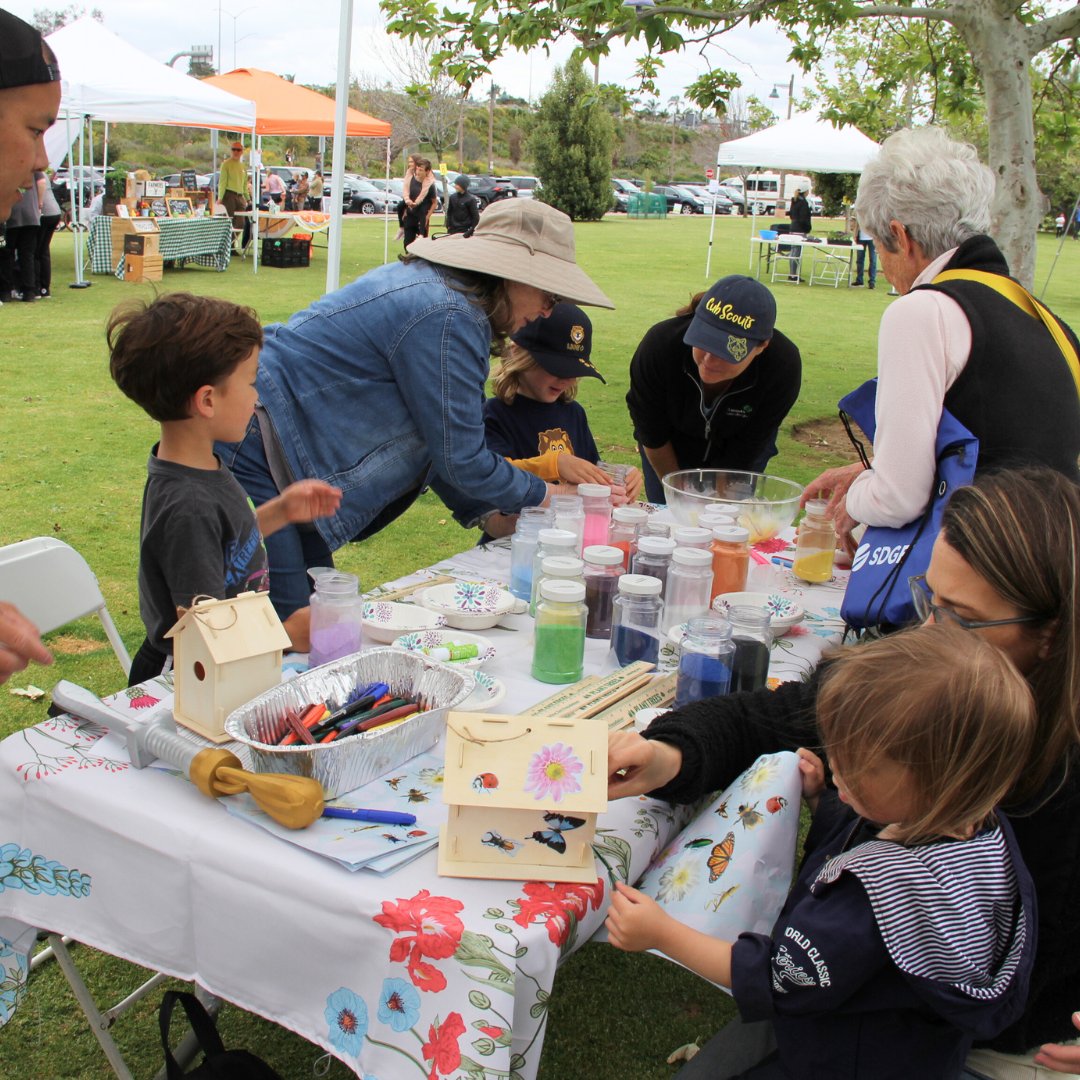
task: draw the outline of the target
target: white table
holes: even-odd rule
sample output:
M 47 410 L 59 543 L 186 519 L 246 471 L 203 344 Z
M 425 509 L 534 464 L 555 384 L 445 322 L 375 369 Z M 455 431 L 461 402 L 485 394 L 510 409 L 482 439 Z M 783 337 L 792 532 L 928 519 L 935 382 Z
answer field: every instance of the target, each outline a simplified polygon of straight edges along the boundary
M 763 260 L 768 271 L 771 266 L 771 281 L 787 281 L 790 277 L 790 266 L 801 267 L 802 256 L 809 253 L 812 257 L 811 272 L 807 280 L 810 287 L 816 282 L 837 286 L 842 280 L 849 283 L 858 245 L 821 242 L 797 235 L 782 234 L 768 239 L 758 236 L 750 238 L 752 265 L 756 254 L 756 265 L 755 276 L 760 280 Z M 787 263 L 789 268 L 787 273 L 778 272 L 777 265 Z M 790 253 L 776 254 L 780 246 L 791 249 Z
M 26 956 L 34 927 L 54 930 L 117 956 L 201 984 L 209 992 L 290 1028 L 341 1058 L 361 1076 L 406 1077 L 431 1068 L 421 1054 L 437 1018 L 462 1055 L 461 1074 L 530 1079 L 537 1073 L 555 967 L 602 925 L 613 878 L 636 881 L 691 813 L 645 797 L 614 802 L 598 823 L 596 883 L 588 886 L 439 878 L 432 851 L 387 876 L 356 872 L 294 847 L 231 814 L 168 768 L 131 769 L 120 737 L 59 717 L 0 742 L 0 1024 L 9 1015 L 26 984 Z M 796 633 L 776 641 L 771 674 L 782 681 L 803 676 L 840 632 L 838 610 L 844 582 L 799 589 L 808 616 Z M 516 615 L 524 629 L 486 631 L 500 651 L 489 669 L 508 689 L 499 711 L 516 712 L 556 690 L 527 675 L 532 646 L 531 619 Z M 506 544 L 470 550 L 391 586 L 443 573 L 508 580 Z M 161 678 L 143 688 L 116 693 L 109 702 L 118 711 L 143 711 L 172 694 L 168 678 Z M 585 672 L 596 672 L 606 656 L 605 643 L 589 642 Z M 357 1018 L 351 1034 L 338 1020 Z

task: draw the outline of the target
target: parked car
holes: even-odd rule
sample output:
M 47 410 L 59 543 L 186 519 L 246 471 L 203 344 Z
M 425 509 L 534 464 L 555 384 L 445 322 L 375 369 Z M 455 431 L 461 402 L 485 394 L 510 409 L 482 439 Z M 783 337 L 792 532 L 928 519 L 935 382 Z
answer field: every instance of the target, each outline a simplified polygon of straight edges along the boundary
M 168 187 L 182 187 L 182 173 L 173 173 L 160 177 Z M 206 174 L 196 173 L 196 181 L 199 188 L 205 188 L 210 186 L 212 177 L 211 174 Z
M 368 180 L 357 177 L 349 177 L 349 200 L 347 204 L 343 204 L 346 212 L 368 215 L 383 214 L 388 208 L 391 213 L 395 212 L 399 199 L 395 194 L 382 191 Z
M 686 189 L 678 185 L 655 185 L 653 189 L 654 193 L 664 194 L 669 200 L 669 211 L 676 211 L 683 214 L 703 214 L 705 210 L 704 201 Z
M 692 184 L 679 185 L 702 199 L 706 213 L 711 213 L 715 203 L 715 213 L 720 214 L 738 213 L 734 202 L 721 192 L 711 193 L 706 186 Z
M 505 198 L 518 196 L 518 191 L 513 184 L 497 180 L 493 177 L 469 174 L 470 184 L 469 191 L 476 199 L 481 212 L 491 203 Z
M 621 191 L 626 195 L 641 194 L 643 189 L 629 180 L 617 178 L 612 178 L 612 183 L 615 189 Z
M 819 215 L 823 214 L 824 206 L 822 198 L 818 195 L 810 193 L 806 197 L 812 215 Z
M 612 210 L 615 212 L 627 213 L 631 196 L 617 186 L 613 186 L 613 205 Z
M 542 189 L 542 184 L 539 178 L 532 176 L 507 176 L 498 178 L 498 183 L 511 183 L 517 190 L 518 197 L 523 198 L 532 198 L 535 192 Z
M 745 207 L 745 198 L 740 181 L 737 185 L 733 182 L 722 181 L 719 186 L 720 192 L 732 202 L 737 207 L 741 209 Z

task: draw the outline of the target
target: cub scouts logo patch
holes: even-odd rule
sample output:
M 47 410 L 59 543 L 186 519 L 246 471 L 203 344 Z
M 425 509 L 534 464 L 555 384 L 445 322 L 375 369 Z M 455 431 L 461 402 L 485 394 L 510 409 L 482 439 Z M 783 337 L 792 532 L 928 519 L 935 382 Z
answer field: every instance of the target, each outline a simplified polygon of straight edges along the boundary
M 736 362 L 740 362 L 745 359 L 748 353 L 748 343 L 747 339 L 733 335 L 729 335 L 727 339 L 727 348 L 730 358 Z

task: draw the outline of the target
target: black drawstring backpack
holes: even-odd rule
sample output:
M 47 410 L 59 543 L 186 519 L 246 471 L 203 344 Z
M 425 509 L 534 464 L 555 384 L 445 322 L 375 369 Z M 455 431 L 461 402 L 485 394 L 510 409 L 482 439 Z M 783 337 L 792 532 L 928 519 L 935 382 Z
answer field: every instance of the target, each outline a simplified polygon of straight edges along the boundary
M 265 1062 L 245 1049 L 226 1050 L 212 1018 L 195 995 L 185 991 L 166 991 L 159 1010 L 159 1023 L 168 1080 L 186 1080 L 193 1077 L 202 1080 L 282 1080 L 279 1074 Z M 169 1041 L 170 1022 L 174 1008 L 178 1004 L 182 1005 L 197 1041 L 204 1060 L 190 1071 L 184 1072 L 173 1056 Z

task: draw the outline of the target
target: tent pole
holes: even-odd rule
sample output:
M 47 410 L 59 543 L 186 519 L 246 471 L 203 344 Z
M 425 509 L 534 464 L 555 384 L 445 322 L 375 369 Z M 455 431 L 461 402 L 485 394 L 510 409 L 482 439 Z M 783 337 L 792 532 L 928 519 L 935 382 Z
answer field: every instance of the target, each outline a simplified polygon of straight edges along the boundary
M 340 0 L 334 134 L 333 149 L 334 153 L 331 189 L 337 196 L 331 208 L 331 221 L 329 235 L 326 280 L 326 293 L 336 291 L 340 283 L 340 267 L 342 243 L 344 178 L 345 166 L 348 98 L 353 14 L 353 0 Z
M 260 250 L 259 226 L 260 222 L 259 214 L 261 201 L 260 179 L 262 168 L 262 135 L 253 136 L 253 151 L 251 155 L 252 165 L 252 191 L 253 213 L 252 223 L 253 229 L 252 239 L 253 247 L 253 273 L 257 275 Z
M 384 266 L 388 261 L 389 229 L 390 225 L 389 198 L 387 198 L 384 208 Z M 390 193 L 389 183 L 390 179 L 391 159 L 391 141 L 389 136 L 386 141 L 385 164 L 385 170 L 386 190 L 388 197 Z
M 715 194 L 713 194 L 712 203 L 712 216 L 710 224 L 710 228 L 705 271 L 705 280 L 707 281 L 710 275 L 711 257 L 714 240 L 715 222 L 717 211 L 717 202 Z
M 103 147 L 103 169 L 106 177 L 108 173 L 109 128 L 109 124 L 107 120 L 104 124 Z
M 83 253 L 82 218 L 82 209 L 84 150 L 85 125 L 88 117 L 80 116 L 79 151 L 79 167 L 77 184 L 72 202 L 72 226 L 74 233 L 74 243 L 76 279 L 68 287 L 80 289 L 90 287 L 92 283 L 84 277 Z M 69 151 L 69 177 L 70 175 L 70 155 Z M 72 190 L 69 179 L 69 191 Z

